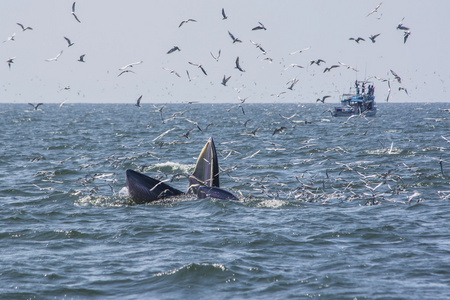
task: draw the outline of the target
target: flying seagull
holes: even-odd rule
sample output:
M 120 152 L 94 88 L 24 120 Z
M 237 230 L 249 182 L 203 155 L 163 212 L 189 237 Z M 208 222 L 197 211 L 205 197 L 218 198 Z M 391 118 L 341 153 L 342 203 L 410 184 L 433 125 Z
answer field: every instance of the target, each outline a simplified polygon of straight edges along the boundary
M 124 71 L 120 72 L 118 76 L 116 77 L 118 77 L 125 73 L 131 72 L 132 73 L 136 73 L 134 71 L 130 70 L 122 70 Z
M 302 52 L 310 49 L 312 47 L 309 47 L 295 51 L 289 53 L 289 55 L 293 55 L 298 53 L 302 53 Z
M 177 46 L 175 46 L 171 48 L 167 53 L 168 54 L 170 54 L 176 51 L 181 51 L 179 47 Z
M 80 62 L 86 62 L 84 60 L 85 54 L 83 54 L 83 56 L 82 54 L 78 60 Z
M 169 71 L 169 72 L 174 74 L 179 77 L 181 77 L 176 71 L 171 69 L 165 68 L 163 67 L 164 70 Z
M 16 58 L 14 57 L 10 58 L 6 61 L 8 63 L 9 69 L 10 71 L 11 67 L 11 64 L 15 61 L 12 61 Z
M 266 54 L 266 51 L 262 48 L 261 44 L 255 42 L 251 40 L 249 41 L 264 53 L 262 54 Z
M 130 67 L 134 67 L 132 66 L 140 64 L 144 61 L 138 61 L 140 62 L 131 63 L 124 66 L 118 69 L 120 70 L 121 70 L 121 71 L 126 69 Z
M 323 102 L 321 103 L 325 104 L 325 99 L 330 98 L 328 97 L 332 97 L 328 95 L 324 96 L 323 95 L 322 99 L 318 98 L 316 101 L 316 103 L 319 102 Z
M 350 40 L 354 40 L 355 42 L 359 44 L 360 41 L 365 41 L 365 39 L 360 37 L 356 38 L 351 37 L 351 38 L 348 39 Z
M 402 82 L 401 77 L 395 72 L 391 69 L 390 70 L 390 71 L 397 81 L 401 84 Z
M 373 43 L 377 42 L 374 40 L 381 34 L 374 34 L 376 35 L 371 35 L 369 38 L 372 42 Z
M 383 2 L 379 3 L 366 17 L 367 17 L 376 12 L 377 12 L 377 11 L 382 4 Z
M 48 59 L 45 60 L 49 62 L 53 61 L 57 61 L 60 56 L 62 55 L 63 51 L 62 49 L 57 55 L 56 57 Z
M 293 90 L 294 85 L 297 83 L 298 83 L 299 80 L 296 78 L 294 78 L 294 79 L 288 82 L 288 84 L 291 83 L 291 84 L 288 88 L 288 89 Z
M 70 47 L 74 45 L 75 44 L 71 42 L 69 38 L 65 37 L 64 38 L 67 42 L 68 43 L 68 47 Z
M 235 38 L 235 37 L 229 30 L 228 32 L 233 41 L 233 43 L 240 42 L 241 44 L 242 41 L 237 38 Z
M 339 65 L 333 65 L 329 67 L 327 67 L 325 68 L 323 72 L 323 73 L 331 71 L 334 67 L 335 68 L 339 67 Z
M 141 104 L 140 103 L 143 96 L 142 94 L 137 100 L 135 106 L 136 106 L 140 108 L 141 108 Z
M 77 20 L 80 24 L 81 22 L 77 16 L 76 17 L 75 10 L 75 6 L 76 2 L 73 2 L 72 9 L 72 14 L 76 20 L 76 22 Z
M 228 18 L 226 14 L 225 13 L 224 8 L 222 8 L 222 12 L 221 10 L 223 19 L 224 20 Z
M 310 65 L 315 64 L 319 66 L 320 66 L 321 63 L 325 63 L 327 62 L 321 59 L 317 59 L 319 60 L 312 60 L 310 61 Z
M 33 106 L 34 110 L 37 111 L 39 106 L 42 105 L 43 105 L 43 103 L 39 103 L 35 105 L 31 103 L 27 103 L 32 106 Z
M 402 19 L 399 23 L 397 27 L 397 29 L 406 31 L 410 30 L 410 28 L 405 26 L 404 26 L 402 22 L 403 22 L 404 18 L 402 18 Z
M 251 29 L 253 30 L 267 30 L 265 26 L 260 22 L 257 23 L 261 24 L 257 26 L 253 28 Z
M 189 20 L 184 20 L 179 24 L 178 28 L 179 28 L 184 24 L 190 22 L 198 22 L 194 19 L 187 19 Z
M 22 31 L 31 30 L 33 30 L 33 28 L 29 27 L 25 27 L 20 23 L 15 23 L 18 25 L 22 28 Z
M 225 86 L 227 86 L 227 83 L 228 81 L 231 77 L 232 76 L 226 77 L 225 74 L 222 80 L 222 83 L 221 84 Z
M 201 64 L 191 63 L 193 62 L 187 62 L 190 64 L 196 66 L 201 69 L 204 74 L 207 75 L 206 71 L 205 70 Z
M 407 40 L 411 33 L 410 31 L 404 31 L 404 42 L 405 44 Z
M 13 33 L 12 35 L 7 38 L 7 40 L 3 41 L 3 43 L 9 41 L 14 41 L 14 36 L 15 38 L 16 33 Z
M 213 52 L 210 52 L 211 56 L 217 61 L 219 60 L 221 54 L 221 50 L 219 48 L 218 54 L 219 55 L 215 56 L 211 53 Z
M 239 58 L 238 56 L 235 62 L 235 66 L 236 64 L 235 69 L 236 67 L 239 71 L 244 72 L 245 72 L 244 68 L 243 70 L 239 63 Z

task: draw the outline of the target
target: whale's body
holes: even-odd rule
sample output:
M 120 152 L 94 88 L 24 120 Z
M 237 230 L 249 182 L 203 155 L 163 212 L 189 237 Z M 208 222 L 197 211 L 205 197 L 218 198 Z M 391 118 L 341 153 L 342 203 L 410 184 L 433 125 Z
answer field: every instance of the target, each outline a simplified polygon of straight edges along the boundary
M 189 175 L 189 182 L 188 193 L 194 193 L 200 199 L 209 198 L 207 197 L 228 200 L 238 200 L 236 196 L 229 192 L 220 188 L 219 177 L 219 168 L 216 150 L 213 139 L 209 138 L 208 142 L 204 146 L 198 158 L 193 174 Z M 126 172 L 126 181 L 129 194 L 134 201 L 138 203 L 146 203 L 170 197 L 183 195 L 183 192 L 155 179 L 135 171 L 128 169 Z

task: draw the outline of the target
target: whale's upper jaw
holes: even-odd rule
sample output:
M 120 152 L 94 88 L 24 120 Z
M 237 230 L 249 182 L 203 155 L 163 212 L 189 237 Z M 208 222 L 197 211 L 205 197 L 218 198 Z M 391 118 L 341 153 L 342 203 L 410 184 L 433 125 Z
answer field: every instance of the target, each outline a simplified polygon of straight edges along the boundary
M 129 193 L 132 199 L 138 203 L 145 203 L 169 197 L 181 195 L 184 193 L 162 182 L 130 169 L 126 169 L 126 181 Z

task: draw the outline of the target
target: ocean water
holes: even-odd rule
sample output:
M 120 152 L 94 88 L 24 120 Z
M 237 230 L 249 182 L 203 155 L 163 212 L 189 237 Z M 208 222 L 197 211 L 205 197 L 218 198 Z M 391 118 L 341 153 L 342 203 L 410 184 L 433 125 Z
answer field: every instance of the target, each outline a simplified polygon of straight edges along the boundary
M 159 110 L 145 102 L 140 109 L 132 104 L 66 104 L 59 109 L 59 104 L 44 104 L 35 111 L 29 104 L 0 104 L 1 145 L 0 150 L 0 299 L 211 299 L 450 299 L 450 162 L 450 115 L 447 103 L 413 104 L 380 103 L 376 118 L 333 118 L 328 111 L 334 104 L 241 104 L 157 104 Z M 181 190 L 187 189 L 187 176 L 193 169 L 197 156 L 209 137 L 214 137 L 221 170 L 221 186 L 238 196 L 239 202 L 208 199 L 199 200 L 189 196 L 136 206 L 127 195 L 124 170 L 130 168 L 164 181 Z

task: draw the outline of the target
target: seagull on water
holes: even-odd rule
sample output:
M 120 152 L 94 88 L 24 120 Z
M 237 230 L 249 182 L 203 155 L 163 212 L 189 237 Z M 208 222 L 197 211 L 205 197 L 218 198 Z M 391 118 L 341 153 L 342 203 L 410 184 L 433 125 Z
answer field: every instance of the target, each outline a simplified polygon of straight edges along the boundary
M 34 110 L 37 111 L 39 106 L 42 105 L 43 105 L 43 103 L 39 103 L 35 105 L 31 103 L 27 103 L 32 106 L 33 106 Z

